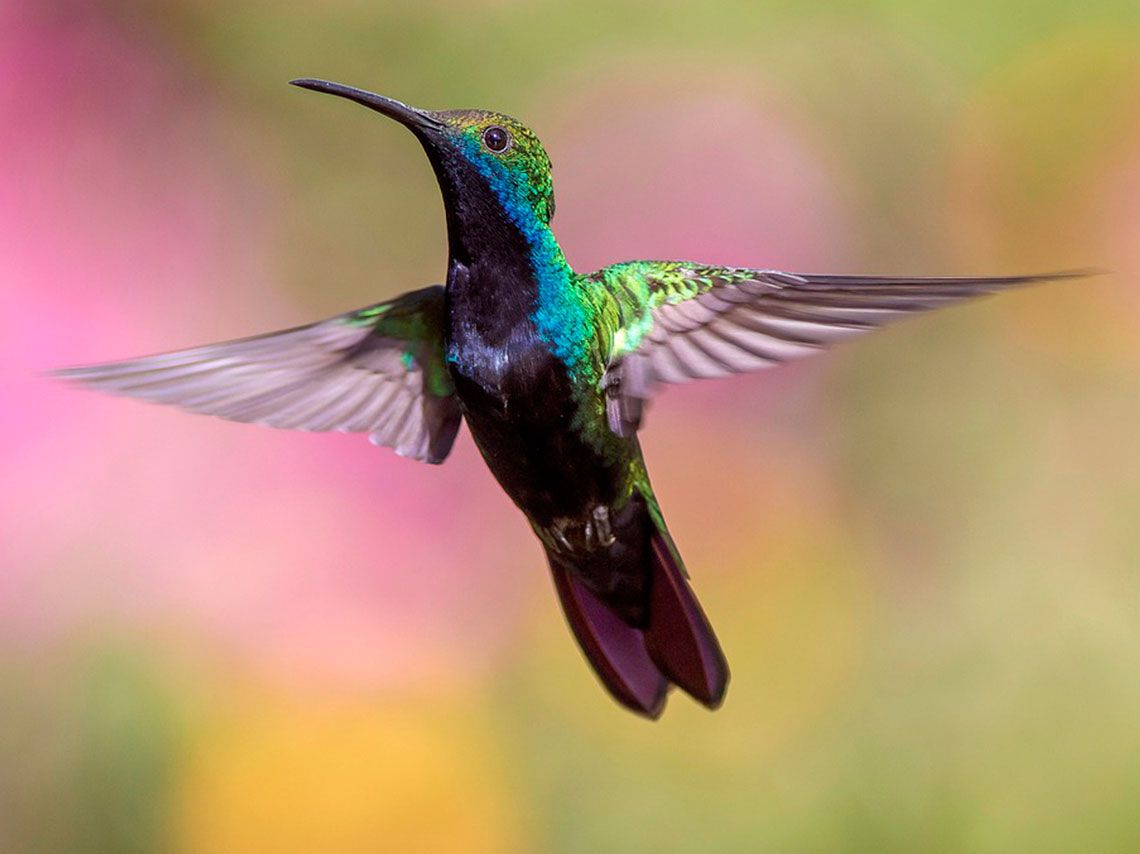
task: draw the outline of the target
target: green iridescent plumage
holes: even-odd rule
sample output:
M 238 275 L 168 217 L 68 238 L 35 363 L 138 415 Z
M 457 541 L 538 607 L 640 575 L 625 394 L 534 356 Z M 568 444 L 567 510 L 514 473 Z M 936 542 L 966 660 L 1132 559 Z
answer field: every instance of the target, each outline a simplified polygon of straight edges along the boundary
M 448 398 L 454 395 L 454 386 L 448 373 L 444 353 L 444 328 L 441 299 L 443 294 L 439 288 L 429 288 L 407 294 L 400 298 L 368 307 L 344 316 L 343 323 L 368 329 L 373 339 L 379 338 L 404 343 L 400 356 L 403 367 L 408 371 L 418 370 L 423 372 L 423 386 L 425 393 L 441 398 Z
M 643 260 L 620 263 L 602 269 L 586 277 L 587 285 L 599 285 L 611 304 L 606 307 L 616 313 L 610 345 L 611 358 L 633 352 L 653 326 L 653 311 L 664 304 L 673 304 L 693 298 L 719 284 L 735 280 L 744 280 L 755 275 L 754 270 L 707 267 L 684 262 Z

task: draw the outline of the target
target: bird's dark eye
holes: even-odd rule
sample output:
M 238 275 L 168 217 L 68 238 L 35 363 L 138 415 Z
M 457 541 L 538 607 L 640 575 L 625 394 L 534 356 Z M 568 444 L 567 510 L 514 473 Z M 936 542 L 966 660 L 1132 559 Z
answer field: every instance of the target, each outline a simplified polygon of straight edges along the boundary
M 510 133 L 504 128 L 499 126 L 491 126 L 486 129 L 483 134 L 483 141 L 488 150 L 497 153 L 504 151 L 509 145 L 511 141 Z

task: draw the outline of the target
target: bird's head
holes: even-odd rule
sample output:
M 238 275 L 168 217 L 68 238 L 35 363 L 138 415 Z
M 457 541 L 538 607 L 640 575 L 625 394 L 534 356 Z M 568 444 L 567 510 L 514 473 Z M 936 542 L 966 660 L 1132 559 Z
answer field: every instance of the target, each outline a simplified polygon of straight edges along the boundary
M 355 88 L 321 80 L 302 79 L 291 81 L 297 86 L 346 98 L 392 118 L 409 128 L 421 142 L 435 169 L 450 213 L 487 216 L 493 212 L 482 208 L 493 207 L 506 214 L 521 230 L 549 225 L 555 209 L 550 160 L 537 136 L 519 121 L 500 113 L 476 110 L 433 111 L 417 109 L 398 101 Z

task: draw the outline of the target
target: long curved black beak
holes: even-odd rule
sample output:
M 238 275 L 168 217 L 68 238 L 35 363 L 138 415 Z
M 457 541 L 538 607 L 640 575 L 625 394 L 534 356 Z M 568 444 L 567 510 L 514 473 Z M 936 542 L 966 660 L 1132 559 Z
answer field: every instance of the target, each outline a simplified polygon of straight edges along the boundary
M 399 101 L 349 86 L 319 79 L 302 78 L 289 81 L 292 85 L 345 98 L 396 120 L 411 129 L 437 130 L 445 126 L 429 113 L 412 107 Z

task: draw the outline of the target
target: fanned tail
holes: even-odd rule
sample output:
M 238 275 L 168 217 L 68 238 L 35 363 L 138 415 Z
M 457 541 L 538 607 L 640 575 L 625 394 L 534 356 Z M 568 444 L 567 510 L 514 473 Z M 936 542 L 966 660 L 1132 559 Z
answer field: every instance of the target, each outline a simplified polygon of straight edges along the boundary
M 714 633 L 686 579 L 680 560 L 667 532 L 655 525 L 646 510 L 635 530 L 646 532 L 641 553 L 644 607 L 631 610 L 628 602 L 610 602 L 583 579 L 599 577 L 598 566 L 577 569 L 562 556 L 547 549 L 550 566 L 566 618 L 581 648 L 603 685 L 623 706 L 655 720 L 663 712 L 668 688 L 674 683 L 710 709 L 716 709 L 723 700 L 729 677 L 728 665 Z

